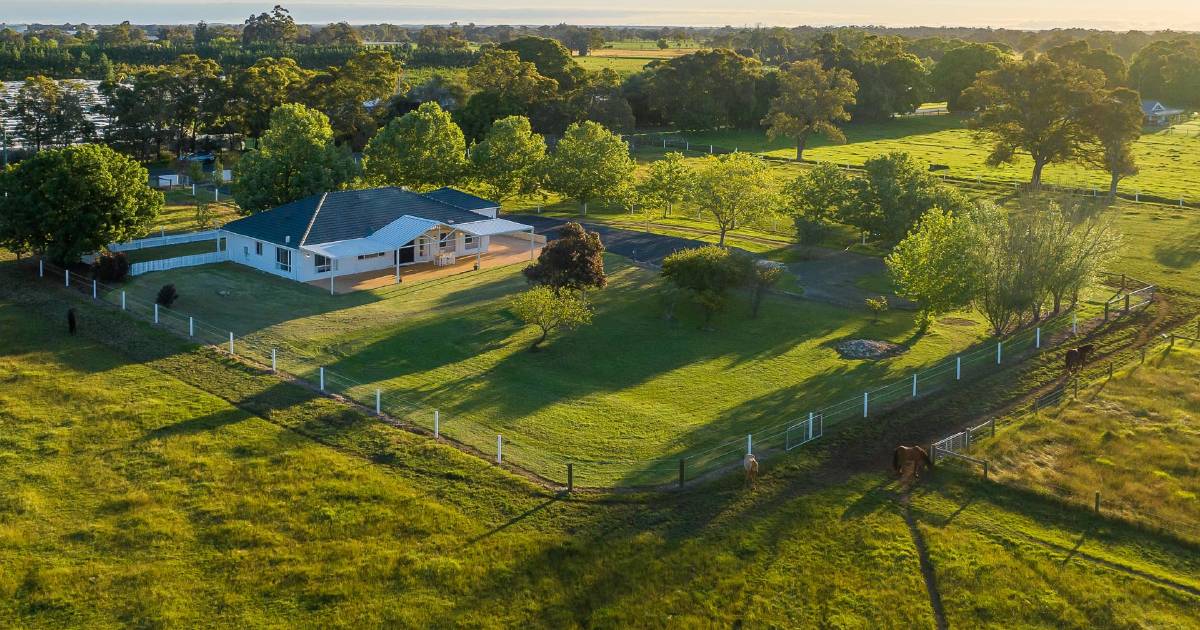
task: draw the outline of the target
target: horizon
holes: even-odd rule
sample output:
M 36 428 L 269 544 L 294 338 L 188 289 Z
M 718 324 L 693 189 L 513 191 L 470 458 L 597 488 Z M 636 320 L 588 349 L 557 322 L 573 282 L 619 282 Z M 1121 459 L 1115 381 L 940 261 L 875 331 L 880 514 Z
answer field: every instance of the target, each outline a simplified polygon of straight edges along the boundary
M 751 10 L 728 11 L 720 0 L 667 0 L 649 8 L 635 4 L 610 4 L 601 9 L 537 0 L 521 0 L 520 5 L 507 8 L 484 7 L 456 0 L 440 5 L 363 0 L 346 3 L 308 1 L 283 3 L 298 23 L 318 25 L 343 21 L 353 24 L 388 23 L 407 26 L 459 24 L 532 26 L 563 23 L 603 27 L 662 27 L 845 26 L 903 28 L 986 28 L 1019 30 L 1084 29 L 1119 31 L 1200 31 L 1200 14 L 1188 0 L 1165 0 L 1159 3 L 1153 16 L 1129 11 L 1127 4 L 1116 0 L 1068 0 L 1049 6 L 1033 0 L 994 1 L 984 0 L 953 2 L 938 0 L 900 6 L 880 0 L 845 0 L 838 11 L 799 8 L 785 0 L 766 0 Z M 180 0 L 119 0 L 98 5 L 82 0 L 16 0 L 0 11 L 0 24 L 60 24 L 65 23 L 112 24 L 127 20 L 136 24 L 242 23 L 249 15 L 269 11 L 276 1 L 203 3 Z

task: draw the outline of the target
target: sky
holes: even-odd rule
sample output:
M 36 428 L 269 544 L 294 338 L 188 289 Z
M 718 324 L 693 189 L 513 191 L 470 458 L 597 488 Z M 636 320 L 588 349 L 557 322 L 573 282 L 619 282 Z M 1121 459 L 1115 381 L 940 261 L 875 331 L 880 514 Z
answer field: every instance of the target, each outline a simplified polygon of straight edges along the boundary
M 438 24 L 453 22 L 485 24 L 552 24 L 561 22 L 589 25 L 679 25 L 708 26 L 803 25 L 964 26 L 1034 29 L 1076 27 L 1116 30 L 1141 29 L 1200 30 L 1200 2 L 1196 0 L 1160 0 L 1142 5 L 1125 0 L 846 0 L 816 2 L 811 0 L 755 0 L 749 3 L 730 0 L 607 0 L 603 2 L 572 0 L 443 0 L 439 2 L 392 0 L 262 0 L 258 2 L 210 0 L 0 0 L 0 22 L 14 23 L 37 22 L 47 23 L 82 22 L 93 24 L 114 23 L 127 19 L 135 23 L 192 23 L 198 21 L 239 23 L 252 13 L 265 11 L 280 1 L 300 23 L 349 22 L 353 23 Z

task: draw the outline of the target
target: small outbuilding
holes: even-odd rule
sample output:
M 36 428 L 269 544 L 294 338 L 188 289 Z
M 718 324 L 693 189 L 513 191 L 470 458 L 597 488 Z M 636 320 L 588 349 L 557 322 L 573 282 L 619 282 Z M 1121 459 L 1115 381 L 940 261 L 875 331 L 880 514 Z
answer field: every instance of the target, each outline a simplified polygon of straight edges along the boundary
M 1159 101 L 1153 100 L 1142 102 L 1142 108 L 1144 119 L 1144 123 L 1149 126 L 1161 127 L 1170 125 L 1184 120 L 1188 114 L 1185 110 L 1172 108 L 1166 106 Z

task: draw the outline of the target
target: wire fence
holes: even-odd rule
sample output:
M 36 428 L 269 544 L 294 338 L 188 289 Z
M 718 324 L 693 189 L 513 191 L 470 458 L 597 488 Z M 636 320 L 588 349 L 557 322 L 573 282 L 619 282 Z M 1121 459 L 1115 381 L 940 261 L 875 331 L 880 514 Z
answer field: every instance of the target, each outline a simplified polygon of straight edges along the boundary
M 794 158 L 775 155 L 739 146 L 724 146 L 702 141 L 694 141 L 679 132 L 649 132 L 623 136 L 632 152 L 639 150 L 677 151 L 695 155 L 721 155 L 740 152 L 748 152 L 769 161 L 785 163 L 809 165 L 831 164 L 843 170 L 857 174 L 865 171 L 863 165 L 846 162 L 823 161 L 805 158 L 797 162 Z M 986 177 L 978 174 L 965 176 L 935 171 L 934 176 L 945 182 L 967 187 L 983 187 L 993 190 L 997 188 L 1019 191 L 1029 190 L 1028 182 L 1014 181 L 1010 179 Z M 1116 197 L 1124 200 L 1182 207 L 1200 208 L 1200 199 L 1183 196 L 1172 197 L 1136 190 L 1132 191 L 1117 191 Z M 1108 196 L 1108 190 L 1095 185 L 1063 185 L 1043 182 L 1038 190 L 1080 197 L 1102 198 Z
M 706 447 L 687 449 L 673 456 L 649 460 L 623 457 L 618 452 L 607 458 L 586 458 L 548 451 L 522 435 L 502 432 L 499 425 L 463 413 L 446 414 L 420 401 L 414 393 L 364 381 L 321 364 L 315 352 L 278 339 L 255 335 L 242 335 L 102 283 L 89 276 L 39 261 L 37 271 L 39 277 L 76 291 L 98 303 L 105 304 L 199 344 L 204 344 L 298 381 L 325 395 L 338 397 L 372 411 L 388 423 L 453 442 L 478 456 L 520 469 L 555 485 L 606 488 L 677 487 L 727 470 L 739 464 L 749 451 L 760 460 L 776 457 L 822 438 L 828 430 L 850 422 L 869 422 L 892 409 L 1004 369 L 1025 356 L 1065 342 L 1080 331 L 1077 312 L 1069 311 L 998 340 L 987 342 L 897 379 L 865 386 L 859 395 L 825 405 L 816 400 L 810 411 L 769 424 L 747 426 L 745 434 L 714 439 Z M 1113 319 L 1136 311 L 1113 312 Z M 1129 285 L 1134 292 L 1146 287 Z
M 950 435 L 932 444 L 932 454 L 935 462 L 965 462 L 971 466 L 982 468 L 985 478 L 996 471 L 995 465 L 980 454 L 970 455 L 971 447 L 983 440 L 997 437 L 996 427 L 1009 427 L 1027 420 L 1060 411 L 1076 401 L 1082 388 L 1085 392 L 1089 385 L 1081 384 L 1081 376 L 1077 375 L 1058 386 L 1037 396 L 1017 409 L 978 425 Z M 1015 477 L 1010 474 L 1003 481 L 1006 485 L 1074 505 L 1088 507 L 1096 512 L 1120 519 L 1140 527 L 1152 529 L 1200 541 L 1200 522 L 1187 522 L 1166 517 L 1149 506 L 1097 490 L 1084 490 L 1077 487 L 1069 487 L 1043 479 L 1033 480 Z M 1115 369 L 1122 369 L 1136 362 L 1145 363 L 1147 353 L 1162 345 L 1166 351 L 1179 340 L 1193 340 L 1183 333 L 1189 332 L 1193 324 L 1155 338 L 1143 347 L 1140 359 L 1134 359 L 1117 368 L 1112 362 L 1108 364 L 1107 378 L 1112 378 Z M 1200 343 L 1200 319 L 1194 324 L 1197 334 L 1195 343 Z M 998 434 L 1002 440 L 1006 434 L 1002 431 Z

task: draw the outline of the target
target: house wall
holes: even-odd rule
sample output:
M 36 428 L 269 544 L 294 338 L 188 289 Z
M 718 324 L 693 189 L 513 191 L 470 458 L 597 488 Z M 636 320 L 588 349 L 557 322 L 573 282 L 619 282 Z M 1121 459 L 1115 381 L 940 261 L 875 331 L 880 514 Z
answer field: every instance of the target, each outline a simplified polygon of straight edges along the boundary
M 227 240 L 226 252 L 229 261 L 241 264 L 285 278 L 299 279 L 297 266 L 304 260 L 302 254 L 295 249 L 281 246 L 268 242 L 262 241 L 226 231 L 220 232 Z M 292 270 L 288 271 L 278 269 L 276 263 L 276 248 L 288 249 L 291 253 Z M 256 243 L 262 243 L 262 255 L 256 254 Z

